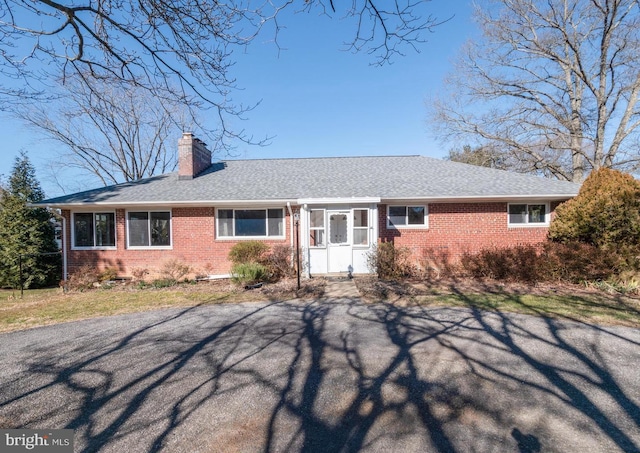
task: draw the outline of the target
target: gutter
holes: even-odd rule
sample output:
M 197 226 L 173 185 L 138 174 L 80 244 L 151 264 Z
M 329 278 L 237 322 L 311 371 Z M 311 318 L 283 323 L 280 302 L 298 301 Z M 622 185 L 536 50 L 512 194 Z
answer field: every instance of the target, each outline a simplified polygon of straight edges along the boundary
M 411 201 L 417 201 L 439 203 L 481 202 L 512 202 L 538 200 L 541 201 L 554 201 L 567 200 L 576 197 L 578 192 L 570 194 L 555 194 L 537 195 L 533 194 L 513 195 L 472 196 L 453 197 L 449 196 L 435 197 L 431 196 L 423 197 L 385 197 L 381 199 L 381 203 Z
M 117 202 L 101 201 L 95 202 L 89 201 L 81 201 L 62 203 L 50 202 L 52 203 L 35 203 L 29 205 L 32 207 L 49 207 L 61 209 L 80 208 L 88 208 L 101 206 L 119 208 L 152 206 L 167 207 L 209 207 L 213 206 L 217 207 L 222 206 L 245 207 L 280 206 L 287 203 L 296 202 L 296 199 L 266 199 L 264 200 L 213 200 L 191 201 L 171 201 L 167 200 L 161 201 L 139 201 Z

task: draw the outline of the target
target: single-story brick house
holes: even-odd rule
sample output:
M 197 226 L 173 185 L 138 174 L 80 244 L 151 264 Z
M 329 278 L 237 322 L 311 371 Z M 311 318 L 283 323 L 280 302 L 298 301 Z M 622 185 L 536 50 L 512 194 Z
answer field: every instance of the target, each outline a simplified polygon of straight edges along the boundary
M 397 245 L 410 247 L 417 258 L 427 250 L 443 252 L 454 260 L 465 252 L 475 252 L 490 246 L 539 243 L 545 239 L 556 205 L 578 194 L 579 186 L 575 184 L 419 156 L 358 157 L 233 160 L 212 163 L 207 145 L 186 132 L 179 141 L 179 172 L 44 200 L 41 204 L 60 209 L 64 220 L 64 242 L 65 270 L 71 272 L 86 264 L 100 268 L 115 267 L 122 276 L 132 275 L 134 269 L 158 270 L 165 261 L 178 260 L 191 266 L 197 272 L 213 276 L 229 274 L 228 251 L 239 241 L 257 239 L 273 245 L 295 246 L 296 218 L 306 274 L 311 275 L 345 272 L 368 273 L 366 257 L 378 241 L 394 241 Z

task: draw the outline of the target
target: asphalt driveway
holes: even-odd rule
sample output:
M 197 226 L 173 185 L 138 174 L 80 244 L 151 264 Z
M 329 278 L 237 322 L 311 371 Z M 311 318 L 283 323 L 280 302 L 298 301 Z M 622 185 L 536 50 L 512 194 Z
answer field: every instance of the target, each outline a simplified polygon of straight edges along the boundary
M 224 305 L 167 310 L 90 320 L 0 335 L 0 426 L 34 428 L 74 428 L 77 452 L 322 452 L 345 451 L 388 452 L 640 452 L 640 330 L 625 328 L 608 328 L 554 320 L 459 309 L 422 309 L 366 304 L 346 299 L 325 301 Z

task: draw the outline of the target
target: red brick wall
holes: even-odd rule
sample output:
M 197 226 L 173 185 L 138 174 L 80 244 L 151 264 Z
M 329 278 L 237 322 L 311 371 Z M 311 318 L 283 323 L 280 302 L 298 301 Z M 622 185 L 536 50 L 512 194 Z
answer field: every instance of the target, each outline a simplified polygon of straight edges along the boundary
M 387 205 L 379 205 L 379 223 L 380 239 L 384 241 L 392 241 L 398 246 L 411 248 L 414 258 L 418 259 L 426 252 L 434 252 L 448 256 L 451 261 L 457 261 L 464 252 L 475 253 L 484 248 L 507 246 L 519 244 L 535 244 L 545 241 L 548 231 L 548 227 L 508 227 L 507 203 L 429 203 L 428 208 L 428 227 L 420 229 L 387 229 Z M 552 215 L 557 203 L 551 205 Z
M 434 203 L 428 205 L 428 228 L 416 229 L 387 229 L 386 223 L 387 205 L 379 205 L 379 228 L 381 240 L 392 241 L 397 245 L 409 247 L 417 260 L 425 251 L 434 251 L 448 256 L 454 262 L 465 252 L 475 253 L 486 247 L 541 243 L 546 239 L 548 227 L 507 227 L 507 203 Z M 214 207 L 174 208 L 172 212 L 172 250 L 147 249 L 143 250 L 130 250 L 126 248 L 125 209 L 116 209 L 117 250 L 71 250 L 67 243 L 69 273 L 84 265 L 100 268 L 113 267 L 117 268 L 120 276 L 131 276 L 134 269 L 146 269 L 153 275 L 157 275 L 166 262 L 174 259 L 189 265 L 193 270 L 192 274 L 228 274 L 230 267 L 227 257 L 231 248 L 238 240 L 216 240 Z M 289 212 L 285 208 L 285 240 L 265 240 L 270 245 L 291 245 Z M 66 210 L 62 213 L 67 219 L 67 238 L 71 241 L 70 211 Z
M 212 275 L 229 273 L 230 267 L 227 257 L 232 246 L 241 241 L 216 239 L 214 214 L 216 210 L 212 207 L 200 208 L 172 208 L 172 250 L 151 249 L 139 250 L 131 250 L 126 247 L 126 238 L 125 209 L 116 209 L 116 230 L 117 250 L 71 250 L 71 218 L 69 210 L 63 210 L 63 215 L 67 220 L 67 236 L 69 244 L 65 245 L 68 255 L 68 268 L 69 274 L 85 265 L 100 269 L 111 267 L 117 268 L 119 277 L 131 276 L 134 269 L 148 269 L 150 277 L 158 276 L 163 265 L 170 260 L 177 260 L 192 267 L 192 276 L 196 274 Z M 271 245 L 290 245 L 290 220 L 288 211 L 285 207 L 285 240 L 265 240 L 264 242 Z

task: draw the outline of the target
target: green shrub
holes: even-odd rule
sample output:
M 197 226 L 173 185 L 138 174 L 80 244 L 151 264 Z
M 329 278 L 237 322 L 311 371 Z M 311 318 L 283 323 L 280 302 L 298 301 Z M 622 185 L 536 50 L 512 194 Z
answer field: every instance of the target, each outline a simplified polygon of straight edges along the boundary
M 591 173 L 585 181 L 576 197 L 562 204 L 556 208 L 556 215 L 550 226 L 549 237 L 553 241 L 566 243 L 571 242 L 579 242 L 589 244 L 606 249 L 616 249 L 620 247 L 629 247 L 636 248 L 640 243 L 640 182 L 636 181 L 632 176 L 612 169 L 603 168 Z
M 231 273 L 232 281 L 243 285 L 247 285 L 265 281 L 268 276 L 267 268 L 263 265 L 258 263 L 240 263 L 232 266 Z
M 178 283 L 175 279 L 169 278 L 159 278 L 161 279 L 156 279 L 151 282 L 150 286 L 157 289 L 170 287 L 174 286 Z
M 262 263 L 264 262 L 266 253 L 269 251 L 269 246 L 262 242 L 258 241 L 243 241 L 234 245 L 230 251 L 228 257 L 233 264 Z
M 413 276 L 414 271 L 413 267 L 409 264 L 410 250 L 405 247 L 395 247 L 394 242 L 380 242 L 374 249 L 367 254 L 367 263 L 369 270 L 377 274 L 380 279 L 391 280 Z

